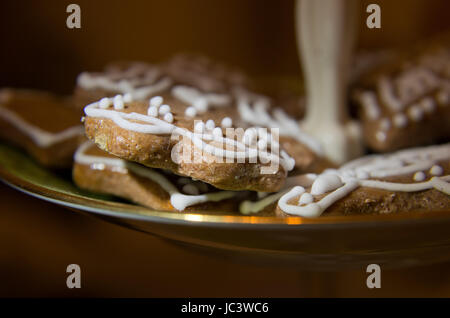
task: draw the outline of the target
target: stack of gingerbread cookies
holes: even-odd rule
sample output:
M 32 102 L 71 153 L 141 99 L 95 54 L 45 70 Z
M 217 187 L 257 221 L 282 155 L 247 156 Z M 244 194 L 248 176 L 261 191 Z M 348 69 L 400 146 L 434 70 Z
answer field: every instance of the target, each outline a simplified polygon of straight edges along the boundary
M 57 98 L 41 92 L 3 90 L 0 95 L 0 120 L 2 136 L 22 146 L 39 161 L 48 166 L 62 166 L 73 165 L 73 180 L 81 188 L 95 192 L 111 194 L 154 209 L 170 211 L 203 211 L 209 213 L 239 213 L 244 214 L 315 217 L 322 215 L 365 213 L 393 213 L 407 211 L 437 211 L 450 209 L 450 44 L 444 37 L 392 58 L 354 81 L 352 95 L 369 155 L 349 162 L 338 168 L 328 161 L 320 144 L 301 129 L 297 119 L 303 111 L 293 114 L 290 106 L 257 92 L 256 85 L 243 73 L 198 55 L 178 55 L 160 64 L 155 65 L 139 62 L 120 62 L 111 64 L 97 72 L 84 72 L 79 75 L 74 93 L 69 99 Z M 38 115 L 27 115 L 31 106 Z

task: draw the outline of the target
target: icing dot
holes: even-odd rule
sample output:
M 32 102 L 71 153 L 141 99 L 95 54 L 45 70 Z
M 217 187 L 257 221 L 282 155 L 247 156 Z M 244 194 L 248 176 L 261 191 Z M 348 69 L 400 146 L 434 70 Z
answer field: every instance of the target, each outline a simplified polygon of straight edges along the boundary
M 223 118 L 221 122 L 221 126 L 224 128 L 228 128 L 232 126 L 232 119 L 228 117 L 224 117 L 226 118 Z
M 425 173 L 421 171 L 417 172 L 416 172 L 413 177 L 414 181 L 424 181 L 426 177 Z
M 213 130 L 213 134 L 214 136 L 218 136 L 222 137 L 223 136 L 222 129 L 218 127 L 215 127 Z
M 383 118 L 380 122 L 380 128 L 384 131 L 386 131 L 390 129 L 391 127 L 391 123 L 389 119 L 387 118 Z
M 430 170 L 430 174 L 435 175 L 442 175 L 444 171 L 442 167 L 438 165 L 433 165 Z
M 425 112 L 429 113 L 433 112 L 436 106 L 434 102 L 431 98 L 426 98 L 422 100 L 420 104 Z
M 114 103 L 114 109 L 119 110 L 124 109 L 124 102 L 122 98 L 123 97 L 119 95 L 115 97 L 114 100 L 113 105 Z
M 197 133 L 203 133 L 205 130 L 205 124 L 201 121 L 199 122 L 197 122 L 194 127 L 194 131 Z
M 333 174 L 325 174 L 327 175 L 322 175 L 317 178 L 314 182 L 311 189 L 311 194 L 316 195 L 324 194 L 325 193 L 336 189 L 342 186 L 342 182 L 341 178 L 337 175 Z
M 196 116 L 197 112 L 195 108 L 191 106 L 189 106 L 185 111 L 185 115 L 189 117 L 193 117 Z
M 202 113 L 206 111 L 207 109 L 208 104 L 206 99 L 204 98 L 200 98 L 195 101 L 193 106 L 195 107 L 198 112 Z
M 439 91 L 436 97 L 440 105 L 445 106 L 443 105 L 447 105 L 450 101 L 450 94 L 448 92 L 444 91 Z
M 213 120 L 211 119 L 210 119 L 206 121 L 206 129 L 211 130 L 213 130 L 215 128 L 215 124 Z
M 408 113 L 411 119 L 412 119 L 415 121 L 420 121 L 423 117 L 423 109 L 418 105 L 414 105 L 409 108 Z
M 402 128 L 406 126 L 408 122 L 407 118 L 403 113 L 399 113 L 394 116 L 393 120 L 396 127 Z
M 151 106 L 159 107 L 163 102 L 163 98 L 160 96 L 155 96 L 150 99 L 149 104 Z
M 99 107 L 103 109 L 104 109 L 108 108 L 111 104 L 111 100 L 109 98 L 105 97 L 103 98 L 99 101 Z
M 363 107 L 364 105 L 366 115 L 369 119 L 374 120 L 378 119 L 380 116 L 380 109 L 376 100 L 376 95 L 372 92 L 363 92 L 360 96 Z
M 164 115 L 170 112 L 171 109 L 169 105 L 163 105 L 159 107 L 159 113 L 160 115 Z
M 384 142 L 386 139 L 386 133 L 381 131 L 377 131 L 376 135 L 376 139 L 381 142 Z
M 187 184 L 182 187 L 182 192 L 183 192 L 189 195 L 197 195 L 199 194 L 199 190 L 198 189 L 194 184 L 190 183 L 191 184 Z
M 149 107 L 147 112 L 148 116 L 156 117 L 158 114 L 158 108 L 155 106 L 151 106 Z
M 124 93 L 123 100 L 124 102 L 128 103 L 133 101 L 133 98 L 131 94 L 130 93 L 126 93 L 125 95 Z
M 314 202 L 314 197 L 309 193 L 305 192 L 300 196 L 299 203 L 300 205 L 304 205 L 309 204 Z
M 166 113 L 163 118 L 166 121 L 170 123 L 172 123 L 174 118 L 173 117 L 172 113 Z

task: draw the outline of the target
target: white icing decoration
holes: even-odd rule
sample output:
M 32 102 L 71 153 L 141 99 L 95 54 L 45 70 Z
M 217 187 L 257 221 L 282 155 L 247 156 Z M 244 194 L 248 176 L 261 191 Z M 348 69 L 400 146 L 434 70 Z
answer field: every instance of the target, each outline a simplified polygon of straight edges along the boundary
M 141 63 L 134 63 L 124 70 L 116 69 L 111 68 L 102 73 L 93 73 L 85 72 L 80 74 L 77 79 L 77 85 L 87 90 L 91 90 L 100 89 L 112 92 L 119 92 L 123 94 L 129 93 L 133 99 L 139 100 L 143 100 L 154 94 L 168 89 L 172 84 L 172 80 L 167 77 L 164 77 L 158 80 L 161 73 L 157 68 L 147 64 Z
M 316 140 L 304 132 L 300 127 L 298 122 L 291 118 L 281 109 L 275 109 L 273 112 L 273 117 L 267 112 L 268 104 L 267 99 L 263 96 L 256 95 L 243 90 L 236 90 L 235 94 L 237 95 L 238 111 L 243 121 L 256 126 L 262 126 L 270 128 L 278 128 L 280 136 L 287 136 L 292 138 L 307 146 L 319 155 L 323 154 L 322 148 Z M 253 100 L 253 109 L 251 106 L 250 101 Z
M 127 103 L 129 103 L 133 101 L 133 98 L 131 94 L 129 93 L 127 93 L 123 95 L 123 101 Z
M 196 123 L 194 128 L 194 132 L 199 133 L 203 133 L 205 130 L 205 126 L 204 122 L 200 121 L 201 122 Z
M 358 170 L 356 173 L 356 177 L 359 179 L 368 179 L 370 176 L 368 172 L 363 170 Z
M 259 200 L 255 202 L 249 201 L 248 200 L 241 203 L 239 208 L 241 213 L 243 214 L 258 213 L 266 207 L 279 199 L 283 195 L 289 191 L 289 189 L 296 185 L 300 184 L 303 186 L 307 187 L 311 185 L 317 177 L 317 175 L 309 173 L 303 175 L 288 177 L 284 185 L 282 190 L 276 193 L 272 194 L 258 192 L 257 195 Z
M 375 93 L 367 91 L 368 92 L 362 92 L 359 96 L 360 101 L 363 106 L 365 110 L 365 113 L 370 120 L 375 120 L 379 118 L 381 113 L 379 105 L 378 105 Z
M 163 97 L 159 96 L 155 96 L 151 98 L 150 98 L 149 102 L 149 106 L 155 106 L 157 108 L 162 105 L 163 101 Z
M 206 129 L 211 130 L 213 130 L 215 128 L 215 124 L 213 120 L 211 119 L 210 119 L 206 121 L 206 126 L 205 124 Z
M 386 140 L 386 133 L 382 131 L 377 131 L 376 134 L 376 136 L 375 136 L 378 141 L 383 142 Z
M 168 105 L 161 105 L 159 108 L 159 113 L 160 115 L 164 115 L 170 112 L 171 110 L 170 106 Z
M 425 182 L 409 183 L 400 183 L 365 179 L 360 178 L 360 171 L 374 179 L 410 174 L 414 174 L 414 181 L 423 181 L 425 177 L 423 170 L 430 169 L 430 173 L 443 174 L 443 168 L 435 164 L 440 161 L 450 160 L 450 144 L 443 145 L 409 149 L 386 155 L 370 155 L 352 161 L 344 165 L 338 170 L 329 169 L 321 174 L 314 182 L 310 194 L 327 194 L 319 201 L 301 206 L 287 202 L 306 192 L 303 187 L 295 187 L 280 198 L 278 205 L 285 213 L 307 217 L 318 217 L 331 205 L 359 187 L 377 188 L 390 191 L 409 192 L 423 191 L 433 188 L 450 196 L 450 175 L 439 177 L 435 176 Z M 341 182 L 336 176 L 340 178 Z
M 312 194 L 306 192 L 301 195 L 299 200 L 299 204 L 302 205 L 310 204 L 314 202 L 314 198 Z
M 436 103 L 442 106 L 450 104 L 450 82 L 448 79 L 450 75 L 450 54 L 445 50 L 433 50 L 417 58 L 407 61 L 398 74 L 394 76 L 388 73 L 379 77 L 377 81 L 377 87 L 375 92 L 365 92 L 357 96 L 368 117 L 375 118 L 376 112 L 376 107 L 381 105 L 375 103 L 377 98 L 392 112 L 399 114 L 407 105 L 418 102 L 410 106 L 407 112 L 410 119 L 416 122 L 420 121 L 424 118 L 424 113 L 433 113 L 437 107 Z M 396 120 L 394 117 L 394 124 L 398 127 L 405 127 L 407 122 L 402 115 L 397 115 Z M 376 138 L 380 141 L 385 140 L 385 135 L 377 133 Z M 372 94 L 375 93 L 375 98 Z
M 393 121 L 396 127 L 402 128 L 406 126 L 408 124 L 408 120 L 406 116 L 402 113 L 398 113 L 394 116 Z
M 1 106 L 1 103 L 6 101 L 3 97 L 6 95 L 2 91 L 0 101 L 0 117 L 14 126 L 33 141 L 38 147 L 46 148 L 74 137 L 84 135 L 84 127 L 80 125 L 70 127 L 62 131 L 55 133 L 51 133 L 31 124 L 14 112 L 6 108 Z
M 311 194 L 316 195 L 324 194 L 325 193 L 333 189 L 335 189 L 341 186 L 342 185 L 342 181 L 340 177 L 338 175 L 334 174 L 323 174 L 318 177 L 314 182 L 311 189 Z
M 436 107 L 435 103 L 434 102 L 431 98 L 424 98 L 420 103 L 420 104 L 425 112 L 430 113 L 434 111 Z
M 104 109 L 108 108 L 111 104 L 111 100 L 107 97 L 102 98 L 99 102 L 99 107 L 103 109 Z
M 438 165 L 433 165 L 430 170 L 430 174 L 437 176 L 438 176 L 442 175 L 444 171 L 442 167 Z
M 232 119 L 228 117 L 226 117 L 222 119 L 221 123 L 221 127 L 226 128 L 230 128 L 232 125 Z
M 413 177 L 414 181 L 424 181 L 426 178 L 426 174 L 424 172 L 420 171 L 419 171 L 415 173 Z
M 202 113 L 209 109 L 210 106 L 221 107 L 226 106 L 230 104 L 231 100 L 230 96 L 223 94 L 206 93 L 206 94 L 201 93 L 200 91 L 192 87 L 179 85 L 173 87 L 171 92 L 173 96 L 181 101 L 192 105 L 198 112 Z
M 272 152 L 264 151 L 254 152 L 241 142 L 227 138 L 211 134 L 203 134 L 206 125 L 202 122 L 197 122 L 194 128 L 195 133 L 157 118 L 133 112 L 126 113 L 108 109 L 100 109 L 97 102 L 86 106 L 84 110 L 86 115 L 91 117 L 106 118 L 111 120 L 121 128 L 140 133 L 157 134 L 170 134 L 174 133 L 189 138 L 197 149 L 202 149 L 205 153 L 228 160 L 234 160 L 249 159 L 249 162 L 257 162 L 257 157 L 264 163 L 279 163 L 285 171 L 289 171 L 293 169 L 296 161 L 288 155 L 285 151 L 280 151 L 279 156 Z M 221 148 L 204 143 L 211 140 L 223 145 L 230 145 L 239 151 L 230 150 Z M 279 149 L 279 143 L 269 140 L 271 146 L 275 149 Z
M 223 136 L 222 129 L 220 127 L 216 127 L 212 130 L 214 131 L 212 132 L 214 136 L 218 136 L 222 137 Z
M 167 113 L 163 116 L 165 117 L 163 118 L 166 122 L 171 123 L 172 123 L 174 119 L 172 113 Z
M 269 195 L 258 201 L 253 202 L 247 200 L 240 203 L 239 209 L 240 213 L 246 215 L 257 213 L 261 211 L 266 207 L 275 202 L 284 194 L 287 192 L 285 191 L 280 191 L 280 192 Z
M 378 88 L 381 100 L 392 110 L 395 111 L 399 111 L 403 108 L 403 104 L 402 103 L 394 94 L 392 85 L 388 78 L 383 76 L 378 81 Z
M 203 113 L 207 111 L 208 109 L 208 104 L 206 99 L 202 97 L 201 97 L 194 101 L 193 105 L 197 112 L 199 113 Z
M 158 113 L 158 108 L 155 106 L 150 106 L 147 111 L 148 116 L 155 117 L 157 117 Z
M 415 104 L 409 108 L 408 113 L 411 119 L 415 121 L 421 121 L 424 115 L 424 112 L 422 108 L 419 105 Z
M 114 98 L 114 103 L 113 101 L 114 107 L 114 109 L 119 110 L 125 109 L 124 108 L 124 102 L 122 98 L 123 97 L 119 95 Z
M 229 191 L 221 191 L 197 195 L 182 194 L 178 190 L 167 178 L 153 169 L 120 159 L 98 156 L 84 154 L 86 150 L 93 145 L 92 142 L 87 142 L 79 147 L 75 154 L 74 159 L 76 163 L 90 166 L 94 164 L 102 164 L 106 166 L 120 168 L 124 171 L 128 170 L 142 177 L 148 178 L 159 185 L 165 191 L 170 195 L 170 202 L 174 208 L 181 211 L 186 209 L 186 207 L 201 203 L 222 201 L 236 196 L 239 192 Z
M 191 106 L 187 107 L 185 111 L 185 115 L 189 117 L 193 117 L 197 115 L 197 112 L 195 108 Z

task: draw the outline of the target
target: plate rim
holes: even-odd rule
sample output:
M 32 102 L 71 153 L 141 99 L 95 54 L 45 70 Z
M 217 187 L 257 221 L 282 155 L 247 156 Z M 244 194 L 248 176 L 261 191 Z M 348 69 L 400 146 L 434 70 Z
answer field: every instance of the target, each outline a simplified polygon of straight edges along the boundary
M 140 221 L 170 224 L 202 226 L 235 226 L 254 227 L 287 228 L 300 227 L 305 228 L 334 226 L 338 224 L 350 226 L 375 226 L 381 224 L 391 224 L 420 221 L 433 221 L 450 218 L 450 211 L 416 212 L 402 212 L 394 214 L 388 214 L 325 216 L 314 218 L 306 218 L 298 216 L 276 217 L 269 216 L 229 215 L 219 215 L 189 212 L 178 213 L 174 212 L 153 210 L 149 208 L 131 204 L 108 201 L 65 193 L 44 187 L 16 175 L 3 166 L 0 166 L 0 180 L 9 186 L 26 194 L 49 202 L 70 208 L 110 217 Z M 123 211 L 125 205 L 129 210 L 132 206 L 132 211 Z M 103 207 L 107 201 L 108 207 Z

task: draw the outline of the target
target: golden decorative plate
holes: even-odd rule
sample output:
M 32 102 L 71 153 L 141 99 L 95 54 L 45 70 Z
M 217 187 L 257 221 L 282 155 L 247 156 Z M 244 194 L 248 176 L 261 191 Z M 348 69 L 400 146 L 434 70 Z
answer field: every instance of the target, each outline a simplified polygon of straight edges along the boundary
M 295 265 L 303 269 L 330 270 L 345 268 L 353 268 L 375 263 L 388 267 L 409 266 L 432 263 L 450 259 L 450 211 L 435 213 L 400 213 L 393 215 L 325 216 L 311 219 L 296 217 L 279 218 L 270 217 L 169 212 L 159 211 L 119 201 L 111 197 L 91 194 L 75 187 L 70 179 L 70 173 L 58 174 L 42 168 L 20 150 L 4 144 L 0 144 L 0 178 L 9 185 L 25 193 L 66 207 L 76 211 L 88 212 L 112 222 L 191 246 L 203 247 L 205 252 L 224 252 L 235 257 L 279 264 Z

